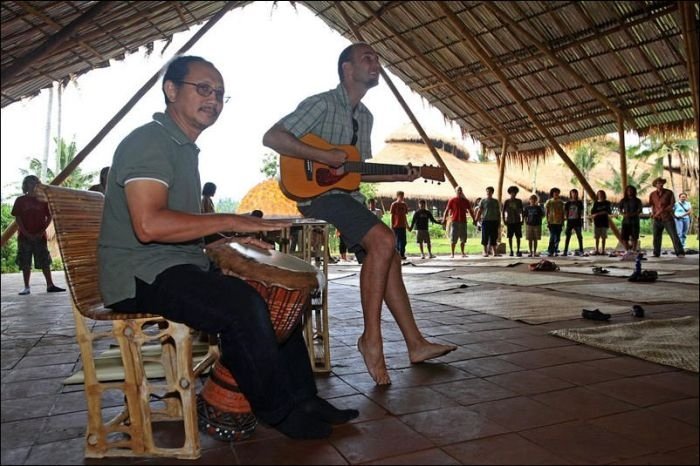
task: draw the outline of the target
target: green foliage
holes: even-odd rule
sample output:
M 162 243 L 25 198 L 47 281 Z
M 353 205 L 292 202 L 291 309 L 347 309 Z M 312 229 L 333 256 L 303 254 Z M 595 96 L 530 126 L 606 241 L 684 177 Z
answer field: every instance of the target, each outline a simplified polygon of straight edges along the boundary
M 375 183 L 360 183 L 360 187 L 359 187 L 361 194 L 363 194 L 364 195 L 366 200 L 377 197 L 376 192 L 377 192 Z
M 18 272 L 19 270 L 15 262 L 17 251 L 17 240 L 15 235 L 2 247 L 1 252 L 0 273 L 7 273 Z M 14 218 L 11 214 L 12 206 L 3 202 L 1 206 L 1 228 L 3 232 L 14 220 Z
M 77 189 L 88 189 L 91 185 L 99 182 L 99 171 L 86 173 L 83 172 L 80 167 L 76 167 L 70 175 L 63 182 L 61 186 Z M 59 172 L 63 171 L 74 159 L 77 153 L 77 147 L 74 140 L 69 145 L 61 138 L 53 138 L 57 145 L 55 155 Z M 42 182 L 47 183 L 54 179 L 59 174 L 47 167 L 46 172 L 46 179 L 42 179 L 43 163 L 37 158 L 31 158 L 27 169 L 19 169 L 23 177 L 32 174 L 37 176 Z M 18 184 L 22 184 L 20 179 Z
M 216 212 L 221 213 L 235 213 L 239 205 L 239 201 L 234 200 L 231 198 L 222 198 L 217 201 L 216 208 Z
M 263 155 L 263 165 L 261 169 L 260 168 L 260 173 L 264 174 L 268 179 L 277 177 L 279 170 L 279 158 L 277 154 L 269 152 Z

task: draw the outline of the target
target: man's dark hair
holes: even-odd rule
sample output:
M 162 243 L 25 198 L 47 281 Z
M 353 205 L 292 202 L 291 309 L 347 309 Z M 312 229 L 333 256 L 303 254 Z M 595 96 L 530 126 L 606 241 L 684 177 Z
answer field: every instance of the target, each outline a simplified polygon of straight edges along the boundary
M 214 195 L 217 187 L 214 183 L 210 182 L 206 182 L 203 187 L 202 191 L 202 195 L 210 197 Z
M 513 185 L 514 186 L 510 186 L 507 190 L 507 193 L 511 194 L 512 193 L 516 193 L 516 195 L 519 191 L 519 189 L 518 187 Z
M 343 71 L 342 67 L 343 63 L 350 62 L 352 61 L 352 54 L 355 47 L 359 45 L 369 45 L 364 42 L 357 42 L 348 46 L 343 50 L 339 56 L 338 63 L 338 74 L 340 82 L 344 81 Z
M 196 62 L 208 64 L 213 67 L 213 64 L 198 56 L 179 56 L 172 60 L 168 66 L 164 75 L 162 83 L 163 84 L 162 89 L 164 96 L 166 105 L 168 105 L 170 102 L 165 92 L 164 85 L 166 81 L 171 81 L 179 87 L 189 72 L 189 64 Z
M 559 193 L 561 192 L 559 188 L 555 187 L 550 189 L 550 196 L 551 198 L 554 194 L 555 193 Z

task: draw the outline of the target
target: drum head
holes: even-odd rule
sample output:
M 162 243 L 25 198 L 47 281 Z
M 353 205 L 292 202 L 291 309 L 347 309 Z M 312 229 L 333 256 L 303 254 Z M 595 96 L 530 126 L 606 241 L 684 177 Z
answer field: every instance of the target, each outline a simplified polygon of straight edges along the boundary
M 233 242 L 225 245 L 240 254 L 252 260 L 257 263 L 266 265 L 292 272 L 304 272 L 316 274 L 317 270 L 314 266 L 290 254 L 286 254 L 272 249 L 263 249 L 252 245 Z

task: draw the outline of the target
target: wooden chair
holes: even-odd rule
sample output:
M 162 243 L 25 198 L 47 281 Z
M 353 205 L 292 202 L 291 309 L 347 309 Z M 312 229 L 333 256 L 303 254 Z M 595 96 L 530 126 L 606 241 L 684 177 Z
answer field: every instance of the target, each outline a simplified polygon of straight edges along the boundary
M 43 185 L 37 186 L 37 194 L 48 202 L 52 215 L 72 302 L 78 342 L 80 347 L 84 376 L 85 393 L 88 409 L 85 457 L 98 458 L 117 456 L 126 457 L 174 457 L 184 459 L 200 458 L 200 445 L 197 421 L 195 376 L 213 362 L 218 355 L 215 347 L 211 348 L 206 360 L 193 369 L 191 329 L 185 325 L 170 321 L 160 316 L 146 313 L 118 313 L 104 308 L 98 284 L 97 249 L 104 199 L 101 193 Z M 98 380 L 94 359 L 95 341 L 108 338 L 116 340 L 120 350 L 124 371 L 124 382 L 102 382 Z M 156 446 L 154 435 L 154 421 L 179 421 L 184 431 L 184 442 L 180 445 Z M 102 396 L 107 390 L 120 390 L 124 396 L 124 404 L 120 413 L 109 420 L 103 415 Z M 148 380 L 143 362 L 156 362 L 163 365 L 165 378 Z M 150 357 L 142 351 L 143 345 L 161 345 L 161 357 Z

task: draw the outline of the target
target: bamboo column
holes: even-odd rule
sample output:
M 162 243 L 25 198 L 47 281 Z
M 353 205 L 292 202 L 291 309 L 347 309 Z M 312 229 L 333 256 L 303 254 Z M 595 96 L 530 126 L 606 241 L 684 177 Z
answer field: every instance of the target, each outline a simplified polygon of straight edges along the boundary
M 103 139 L 113 128 L 153 86 L 158 80 L 160 75 L 169 64 L 170 60 L 157 71 L 110 120 L 98 133 L 75 157 L 50 183 L 52 185 L 60 185 Z M 228 12 L 236 6 L 238 2 L 227 2 L 223 8 L 215 15 L 181 47 L 174 55 L 176 57 L 186 52 Z M 1 245 L 4 246 L 17 230 L 17 225 L 13 221 L 2 234 Z
M 624 122 L 623 118 L 621 114 L 617 114 L 617 121 L 619 140 L 620 166 L 621 184 L 623 197 L 624 197 L 624 193 L 628 184 L 627 163 L 626 156 L 625 138 L 624 129 Z

